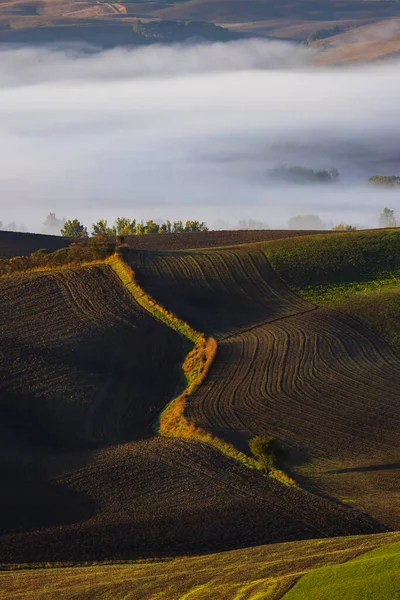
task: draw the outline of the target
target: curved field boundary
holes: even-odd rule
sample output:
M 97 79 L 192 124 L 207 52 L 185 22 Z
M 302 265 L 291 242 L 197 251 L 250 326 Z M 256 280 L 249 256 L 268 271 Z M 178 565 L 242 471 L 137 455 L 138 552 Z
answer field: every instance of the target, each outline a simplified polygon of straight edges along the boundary
M 185 415 L 185 409 L 191 396 L 198 388 L 204 380 L 216 354 L 217 346 L 216 341 L 211 337 L 207 338 L 201 333 L 194 330 L 186 323 L 173 314 L 167 311 L 142 290 L 140 286 L 136 283 L 134 271 L 116 255 L 106 261 L 120 278 L 122 282 L 141 306 L 150 312 L 153 316 L 167 324 L 182 335 L 185 341 L 191 343 L 192 347 L 187 353 L 182 368 L 185 378 L 186 386 L 182 393 L 170 402 L 161 413 L 158 424 L 158 432 L 167 437 L 175 437 L 195 439 L 209 444 L 220 451 L 238 460 L 250 468 L 258 468 L 257 462 L 235 449 L 233 445 L 226 443 L 188 421 Z M 286 482 L 293 482 L 289 479 L 281 478 Z
M 139 279 L 143 276 L 143 285 L 148 293 L 169 310 L 178 315 L 198 329 L 212 335 L 218 340 L 238 333 L 244 329 L 286 316 L 313 309 L 313 305 L 305 301 L 292 292 L 273 270 L 262 248 L 255 246 L 166 253 L 131 253 L 128 257 L 128 261 L 136 271 Z
M 116 255 L 105 261 L 111 266 L 138 303 L 157 318 L 168 324 L 182 335 L 186 341 L 194 344 L 187 354 L 182 367 L 185 378 L 186 387 L 180 395 L 172 400 L 161 413 L 158 423 L 158 433 L 165 436 L 199 440 L 212 446 L 223 453 L 234 458 L 250 468 L 262 469 L 261 465 L 254 459 L 237 450 L 233 445 L 197 426 L 186 418 L 185 412 L 193 395 L 205 379 L 216 354 L 217 346 L 215 339 L 211 337 L 207 338 L 201 333 L 194 330 L 187 324 L 172 313 L 167 311 L 152 298 L 142 290 L 135 280 L 135 272 Z M 269 475 L 288 485 L 296 485 L 294 480 L 279 470 L 272 470 Z

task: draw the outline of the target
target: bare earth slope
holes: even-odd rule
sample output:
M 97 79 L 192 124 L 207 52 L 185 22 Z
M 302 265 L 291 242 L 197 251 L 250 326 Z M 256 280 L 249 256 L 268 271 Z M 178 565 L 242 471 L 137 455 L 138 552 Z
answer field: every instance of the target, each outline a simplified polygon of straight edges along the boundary
M 0 349 L 2 436 L 1 440 L 2 472 L 0 562 L 93 560 L 239 547 L 252 544 L 381 531 L 381 525 L 345 508 L 263 476 L 200 442 L 151 437 L 151 425 L 157 412 L 176 394 L 182 357 L 182 338 L 140 309 L 108 266 L 92 266 L 2 278 L 0 285 L 2 313 Z
M 190 404 L 188 415 L 196 422 L 233 440 L 253 434 L 269 434 L 277 437 L 291 447 L 293 463 L 304 463 L 294 471 L 313 489 L 347 501 L 391 526 L 399 526 L 398 502 L 399 486 L 398 470 L 400 413 L 400 362 L 386 342 L 365 325 L 339 312 L 316 308 L 291 293 L 277 277 L 258 246 L 248 248 L 175 253 L 163 256 L 150 254 L 141 259 L 143 286 L 167 306 L 196 326 L 201 326 L 220 340 L 217 356 L 206 381 Z
M 155 234 L 127 236 L 125 241 L 132 250 L 161 251 L 170 251 L 179 250 L 212 248 L 222 246 L 240 245 L 249 243 L 282 239 L 307 235 L 324 234 L 330 234 L 333 232 L 326 230 L 321 231 L 309 230 L 224 230 L 220 231 L 212 231 L 193 233 L 185 233 Z
M 19 256 L 28 255 L 41 249 L 47 249 L 50 253 L 69 245 L 71 240 L 60 236 L 26 233 L 4 231 L 0 231 L 0 259 L 4 259 L 11 258 L 15 256 Z
M 75 519 L 74 500 L 53 482 L 57 474 L 78 462 L 86 462 L 89 451 L 102 445 L 151 435 L 151 424 L 160 409 L 174 392 L 179 380 L 178 364 L 182 355 L 181 340 L 172 330 L 153 319 L 133 302 L 109 267 L 98 266 L 16 276 L 0 279 L 0 381 L 1 437 L 0 446 L 2 483 L 0 528 L 7 531 L 50 523 Z M 85 515 L 93 503 L 86 497 L 82 497 Z M 163 374 L 162 378 L 154 378 L 154 369 Z
M 225 337 L 243 328 L 312 309 L 310 305 L 291 292 L 275 274 L 261 248 L 254 247 L 250 250 L 244 247 L 169 253 L 130 253 L 129 259 L 145 289 L 168 309 L 176 313 L 195 328 L 218 337 Z

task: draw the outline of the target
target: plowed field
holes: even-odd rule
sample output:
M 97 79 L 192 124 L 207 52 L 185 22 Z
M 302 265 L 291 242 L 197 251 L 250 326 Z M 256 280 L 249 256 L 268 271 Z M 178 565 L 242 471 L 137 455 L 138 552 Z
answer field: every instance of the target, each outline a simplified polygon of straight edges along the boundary
M 4 231 L 0 231 L 0 259 L 4 259 L 11 258 L 15 256 L 25 256 L 44 248 L 52 252 L 69 245 L 71 241 L 70 239 L 59 236 L 37 234 L 13 232 Z
M 226 249 L 200 250 L 191 252 L 130 254 L 129 259 L 145 289 L 166 307 L 177 314 L 195 328 L 221 338 L 248 327 L 305 311 L 312 310 L 313 306 L 296 296 L 275 274 L 261 249 L 235 248 Z
M 216 550 L 265 543 L 380 531 L 378 526 L 349 510 L 297 489 L 288 487 L 243 466 L 201 443 L 157 437 L 151 440 L 120 445 L 97 452 L 88 459 L 88 464 L 75 469 L 57 479 L 57 483 L 70 491 L 90 497 L 94 503 L 93 515 L 78 523 L 24 533 L 2 536 L 0 548 L 0 562 L 92 560 L 112 559 Z
M 213 231 L 194 233 L 175 233 L 159 235 L 158 234 L 127 236 L 126 241 L 131 249 L 138 250 L 146 250 L 167 251 L 227 246 L 282 239 L 283 238 L 297 237 L 307 235 L 313 235 L 317 233 L 328 234 L 332 234 L 332 231 L 294 230 L 223 230 L 221 231 Z
M 2 278 L 0 282 L 1 322 L 0 366 L 1 372 L 0 406 L 2 413 L 2 473 L 0 562 L 92 560 L 203 551 L 290 540 L 381 531 L 380 524 L 324 499 L 284 485 L 242 465 L 201 442 L 152 437 L 151 425 L 156 415 L 181 385 L 179 367 L 182 361 L 182 337 L 138 307 L 109 266 L 92 266 Z M 228 285 L 231 292 L 239 285 L 237 316 L 227 319 L 227 325 L 249 324 L 244 313 L 250 309 L 250 295 L 244 290 L 254 276 L 251 295 L 258 299 L 256 316 L 266 320 L 309 308 L 276 279 L 260 253 L 253 257 L 240 250 L 237 258 L 230 251 L 224 277 L 241 266 L 242 274 Z M 212 268 L 208 253 L 204 253 L 203 269 Z M 221 298 L 226 298 L 225 286 L 221 286 Z
M 270 268 L 261 250 L 254 248 L 144 255 L 141 260 L 142 285 L 165 305 L 192 324 L 217 336 L 220 346 L 208 378 L 188 407 L 188 417 L 243 447 L 250 435 L 265 434 L 276 436 L 291 448 L 293 470 L 304 484 L 310 488 L 345 501 L 392 526 L 400 526 L 398 506 L 400 427 L 400 362 L 387 343 L 365 324 L 339 312 L 317 308 L 292 294 Z

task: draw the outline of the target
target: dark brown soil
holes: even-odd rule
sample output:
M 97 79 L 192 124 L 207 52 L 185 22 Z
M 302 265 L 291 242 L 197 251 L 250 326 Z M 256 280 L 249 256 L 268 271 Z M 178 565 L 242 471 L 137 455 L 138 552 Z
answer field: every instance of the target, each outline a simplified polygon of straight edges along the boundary
M 42 249 L 46 249 L 50 252 L 52 252 L 69 245 L 71 241 L 69 238 L 64 238 L 60 236 L 26 233 L 4 231 L 0 231 L 0 259 L 11 258 L 15 256 L 25 256 Z
M 108 267 L 95 266 L 7 277 L 0 280 L 1 318 L 0 370 L 2 383 L 0 387 L 2 480 L 1 519 L 0 562 L 22 562 L 111 559 L 216 550 L 272 542 L 382 531 L 381 525 L 359 514 L 317 496 L 284 485 L 242 465 L 199 442 L 152 437 L 151 425 L 158 411 L 176 394 L 180 382 L 178 366 L 182 359 L 182 338 L 138 307 Z M 282 286 L 282 314 L 292 314 L 299 301 Z M 256 274 L 260 268 L 256 260 L 249 274 L 255 277 L 254 295 L 262 292 L 265 303 L 271 283 L 264 288 Z M 238 315 L 249 308 L 238 299 Z M 271 306 L 278 307 L 277 297 Z
M 151 234 L 136 236 L 127 236 L 126 242 L 132 250 L 154 250 L 158 251 L 181 250 L 227 246 L 257 242 L 267 241 L 290 237 L 295 237 L 320 233 L 331 234 L 331 231 L 291 230 L 240 230 L 212 231 L 196 233 Z
M 366 325 L 340 313 L 317 308 L 292 294 L 271 269 L 261 249 L 257 246 L 250 248 L 144 254 L 135 259 L 143 286 L 169 309 L 185 319 L 192 325 L 217 337 L 219 344 L 216 360 L 207 379 L 190 405 L 187 415 L 196 422 L 237 444 L 240 449 L 250 435 L 267 434 L 276 437 L 289 447 L 296 476 L 310 489 L 344 500 L 393 527 L 400 526 L 396 497 L 399 489 L 400 409 L 400 362 L 387 343 Z

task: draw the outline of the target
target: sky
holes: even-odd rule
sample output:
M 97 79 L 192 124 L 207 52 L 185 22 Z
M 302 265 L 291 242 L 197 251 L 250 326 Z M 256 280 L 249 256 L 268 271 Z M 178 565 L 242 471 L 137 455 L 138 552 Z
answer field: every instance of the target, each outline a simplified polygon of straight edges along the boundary
M 380 211 L 387 205 L 400 215 L 400 192 L 371 189 L 367 185 L 368 178 L 376 174 L 400 175 L 400 62 L 333 69 L 313 66 L 314 50 L 278 41 L 248 40 L 234 42 L 176 46 L 152 46 L 136 49 L 119 48 L 102 52 L 80 47 L 0 48 L 0 219 L 5 227 L 11 220 L 31 231 L 41 232 L 44 219 L 50 211 L 68 218 L 78 218 L 88 226 L 99 219 L 126 216 L 138 219 L 194 219 L 232 227 L 241 219 L 255 219 L 274 227 L 284 227 L 290 217 L 300 214 L 318 214 L 328 227 L 341 221 L 367 227 L 377 226 Z M 279 185 L 270 178 L 270 170 L 284 163 L 316 169 L 339 168 L 340 184 L 324 186 Z

